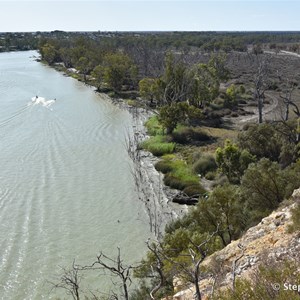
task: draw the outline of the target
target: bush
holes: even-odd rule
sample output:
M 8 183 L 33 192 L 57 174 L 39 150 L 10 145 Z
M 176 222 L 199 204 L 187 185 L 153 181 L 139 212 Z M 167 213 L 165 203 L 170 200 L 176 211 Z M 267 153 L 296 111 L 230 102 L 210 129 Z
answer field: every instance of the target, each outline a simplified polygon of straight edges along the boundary
M 183 127 L 173 132 L 171 136 L 173 141 L 180 144 L 185 144 L 193 142 L 203 142 L 208 141 L 212 138 L 200 128 L 194 127 Z
M 164 174 L 171 172 L 173 169 L 170 161 L 164 160 L 160 160 L 162 161 L 157 162 L 155 165 L 156 170 L 163 173 Z
M 214 180 L 216 176 L 216 173 L 212 171 L 210 171 L 206 173 L 205 178 L 208 180 Z
M 201 157 L 194 163 L 193 168 L 193 169 L 196 173 L 204 175 L 210 171 L 213 171 L 217 169 L 217 165 L 215 159 L 212 155 L 204 155 Z
M 201 195 L 202 194 L 206 193 L 205 189 L 199 184 L 195 185 L 191 185 L 185 188 L 184 188 L 183 192 L 189 196 Z

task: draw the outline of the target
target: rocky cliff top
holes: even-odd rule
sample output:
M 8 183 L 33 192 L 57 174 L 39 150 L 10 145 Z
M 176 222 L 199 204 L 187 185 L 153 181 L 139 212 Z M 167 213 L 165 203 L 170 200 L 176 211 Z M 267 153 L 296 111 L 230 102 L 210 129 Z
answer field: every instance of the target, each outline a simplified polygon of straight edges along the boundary
M 287 259 L 292 260 L 299 260 L 300 256 L 300 237 L 299 233 L 288 233 L 288 227 L 291 223 L 291 209 L 295 206 L 295 202 L 300 200 L 300 189 L 294 191 L 292 196 L 293 204 L 278 209 L 265 218 L 257 225 L 251 228 L 238 240 L 233 242 L 221 250 L 206 258 L 202 264 L 205 269 L 217 274 L 218 286 L 222 288 L 231 286 L 233 281 L 233 277 L 240 278 L 238 277 L 247 278 L 260 264 L 272 261 L 277 262 L 282 261 Z M 179 282 L 175 288 L 176 294 L 167 300 L 193 300 L 194 287 L 181 286 Z M 200 285 L 201 291 L 205 299 L 211 294 L 216 276 L 208 277 L 200 281 Z

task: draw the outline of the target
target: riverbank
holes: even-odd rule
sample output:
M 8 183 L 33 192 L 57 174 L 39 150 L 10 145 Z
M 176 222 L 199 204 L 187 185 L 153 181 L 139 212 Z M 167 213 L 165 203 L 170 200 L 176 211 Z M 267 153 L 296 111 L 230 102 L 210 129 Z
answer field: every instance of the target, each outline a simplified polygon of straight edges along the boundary
M 127 111 L 131 114 L 133 121 L 133 128 L 128 128 L 128 135 L 125 139 L 125 145 L 132 161 L 131 170 L 139 200 L 144 204 L 148 219 L 150 230 L 155 236 L 159 238 L 163 235 L 165 226 L 170 222 L 185 214 L 189 208 L 185 205 L 180 205 L 172 202 L 172 200 L 179 191 L 170 188 L 164 184 L 163 179 L 164 174 L 159 173 L 155 168 L 155 164 L 160 160 L 151 153 L 140 148 L 139 145 L 149 137 L 145 126 L 144 125 L 149 118 L 155 114 L 153 110 L 130 105 L 129 102 L 122 98 L 112 98 L 106 93 L 100 93 L 106 100 L 112 103 L 121 109 Z M 65 76 L 69 76 L 82 82 L 80 75 L 75 69 L 69 70 L 58 64 L 53 67 L 58 71 L 63 72 Z M 86 85 L 94 87 L 97 94 L 98 92 L 96 87 L 86 81 Z
M 144 125 L 149 118 L 155 114 L 154 110 L 129 105 L 125 100 L 120 98 L 114 99 L 105 94 L 106 101 L 110 101 L 121 109 L 128 111 L 131 115 L 133 119 L 133 126 L 132 130 L 129 130 L 129 135 L 126 139 L 126 147 L 131 158 L 132 162 L 132 173 L 139 198 L 145 206 L 146 211 L 149 218 L 149 224 L 151 231 L 157 237 L 162 237 L 166 225 L 170 222 L 185 214 L 188 209 L 187 205 L 180 205 L 172 202 L 172 200 L 179 191 L 166 186 L 163 181 L 163 174 L 159 172 L 155 169 L 155 164 L 160 160 L 150 152 L 143 150 L 139 146 L 143 141 L 149 138 L 146 127 Z

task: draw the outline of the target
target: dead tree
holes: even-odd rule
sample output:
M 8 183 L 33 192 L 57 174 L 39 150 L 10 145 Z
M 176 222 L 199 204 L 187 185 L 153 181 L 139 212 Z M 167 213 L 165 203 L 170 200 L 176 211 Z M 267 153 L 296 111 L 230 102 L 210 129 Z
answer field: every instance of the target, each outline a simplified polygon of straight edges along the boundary
M 154 245 L 150 245 L 149 240 L 145 243 L 147 244 L 147 248 L 154 254 L 156 261 L 155 260 L 155 265 L 151 266 L 153 274 L 155 272 L 158 274 L 159 280 L 158 284 L 155 286 L 153 288 L 150 292 L 150 296 L 152 300 L 155 300 L 155 295 L 164 285 L 166 280 L 165 277 L 163 270 L 164 265 L 162 257 L 157 250 L 157 247 Z
M 292 101 L 292 94 L 296 87 L 296 84 L 288 79 L 286 81 L 284 94 L 280 94 L 280 98 L 282 99 L 285 106 L 285 112 L 284 121 L 288 121 L 289 117 L 289 114 L 290 106 L 292 106 L 294 107 L 294 111 L 298 118 L 299 116 L 300 118 L 300 114 L 298 106 Z
M 258 123 L 262 123 L 263 121 L 263 109 L 265 96 L 265 92 L 269 87 L 270 84 L 268 80 L 269 71 L 268 68 L 270 62 L 270 58 L 266 56 L 261 57 L 257 55 L 257 64 L 258 62 L 257 71 L 254 78 L 255 92 L 254 97 L 257 102 L 258 110 Z
M 201 300 L 201 293 L 199 283 L 201 277 L 200 266 L 208 254 L 209 244 L 213 237 L 217 234 L 219 230 L 219 225 L 213 233 L 209 234 L 205 240 L 199 244 L 197 244 L 190 239 L 190 242 L 194 249 L 188 248 L 189 254 L 183 255 L 179 255 L 182 257 L 186 257 L 191 259 L 192 265 L 186 263 L 181 260 L 176 260 L 167 253 L 172 250 L 168 249 L 166 252 L 160 244 L 159 247 L 152 247 L 152 251 L 155 251 L 155 256 L 161 260 L 165 260 L 170 262 L 177 270 L 180 270 L 181 276 L 194 285 L 195 289 L 195 300 Z M 162 283 L 162 280 L 159 282 Z M 177 250 L 173 249 L 175 251 Z
M 114 285 L 120 287 L 122 291 L 122 295 L 125 300 L 129 300 L 129 294 L 128 289 L 132 282 L 131 278 L 132 272 L 134 268 L 132 265 L 126 265 L 121 258 L 121 252 L 118 246 L 118 253 L 116 259 L 109 257 L 102 252 L 98 255 L 96 261 L 89 266 L 81 267 L 81 270 L 99 270 L 108 271 L 111 275 L 119 280 L 119 283 L 115 282 L 114 281 Z M 118 298 L 117 294 L 113 292 L 113 298 L 117 300 Z
M 80 300 L 79 287 L 81 277 L 79 274 L 80 269 L 79 267 L 75 265 L 75 261 L 74 259 L 71 269 L 62 268 L 63 272 L 58 283 L 54 283 L 50 282 L 54 289 L 64 289 L 68 295 L 71 295 L 74 300 Z

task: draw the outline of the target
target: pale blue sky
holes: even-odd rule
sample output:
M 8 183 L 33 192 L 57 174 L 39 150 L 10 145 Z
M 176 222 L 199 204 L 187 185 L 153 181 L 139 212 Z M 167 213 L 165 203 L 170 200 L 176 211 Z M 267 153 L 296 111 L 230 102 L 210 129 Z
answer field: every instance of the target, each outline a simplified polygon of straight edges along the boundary
M 0 1 L 0 31 L 50 31 L 54 30 L 77 31 L 155 31 L 159 30 L 164 31 L 262 31 L 266 30 L 275 31 L 291 30 L 300 31 L 300 1 L 291 1 L 269 0 L 265 1 L 245 0 L 228 1 L 224 0 L 216 0 L 206 1 L 202 0 L 186 1 L 173 1 L 169 0 L 163 1 L 154 0 L 150 1 L 137 0 L 133 1 L 104 1 L 100 0 L 92 1 L 61 1 L 55 0 L 45 1 L 41 0 L 29 1 L 22 0 L 16 1 Z

